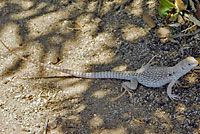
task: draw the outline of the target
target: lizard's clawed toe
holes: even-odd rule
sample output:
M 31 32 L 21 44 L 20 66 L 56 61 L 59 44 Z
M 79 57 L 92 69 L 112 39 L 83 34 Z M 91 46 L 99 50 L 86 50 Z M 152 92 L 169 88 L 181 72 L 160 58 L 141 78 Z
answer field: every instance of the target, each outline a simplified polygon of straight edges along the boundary
M 180 96 L 176 95 L 170 95 L 170 97 L 169 95 L 170 99 L 175 100 L 179 100 L 180 98 Z
M 133 91 L 125 87 L 121 87 L 121 91 L 123 91 L 123 93 L 117 97 L 111 100 L 111 101 L 115 101 L 122 97 L 127 91 L 130 97 L 131 100 L 133 97 L 132 92 Z M 123 90 L 124 88 L 124 92 Z

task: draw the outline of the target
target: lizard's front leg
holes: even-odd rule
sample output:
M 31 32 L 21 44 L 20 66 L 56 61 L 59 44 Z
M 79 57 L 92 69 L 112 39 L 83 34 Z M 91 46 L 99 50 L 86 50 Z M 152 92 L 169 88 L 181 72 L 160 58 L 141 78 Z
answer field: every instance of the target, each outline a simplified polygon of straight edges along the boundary
M 143 72 L 147 69 L 149 68 L 149 65 L 150 67 L 152 63 L 153 65 L 152 61 L 153 61 L 156 56 L 157 58 L 157 55 L 153 56 L 148 62 L 148 63 L 142 65 L 142 67 L 136 70 L 136 74 L 137 72 L 138 74 Z
M 147 68 L 153 64 L 153 61 L 155 58 L 156 57 L 159 55 L 154 55 L 148 62 L 148 63 L 142 65 L 142 67 Z
M 172 80 L 169 84 L 167 88 L 167 93 L 170 99 L 175 99 L 176 100 L 180 98 L 178 95 L 172 94 L 172 88 L 174 84 L 175 84 L 177 80 Z

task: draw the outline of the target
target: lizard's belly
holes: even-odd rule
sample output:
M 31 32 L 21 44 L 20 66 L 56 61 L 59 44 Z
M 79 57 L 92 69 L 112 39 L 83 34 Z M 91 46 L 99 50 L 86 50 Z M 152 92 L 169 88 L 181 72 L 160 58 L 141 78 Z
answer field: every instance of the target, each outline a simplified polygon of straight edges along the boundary
M 160 80 L 156 81 L 152 81 L 146 80 L 148 81 L 142 80 L 137 82 L 139 82 L 139 83 L 147 87 L 160 87 L 170 82 L 171 81 L 158 81 Z

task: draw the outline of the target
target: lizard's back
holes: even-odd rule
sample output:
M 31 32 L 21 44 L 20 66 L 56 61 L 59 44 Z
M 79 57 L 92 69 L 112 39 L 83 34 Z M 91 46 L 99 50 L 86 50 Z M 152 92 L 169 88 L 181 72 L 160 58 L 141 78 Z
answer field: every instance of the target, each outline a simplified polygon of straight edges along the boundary
M 173 72 L 171 67 L 163 67 L 151 66 L 149 67 L 142 72 L 143 73 L 138 74 L 137 79 L 139 83 L 145 86 L 150 87 L 160 87 L 168 83 L 172 80 L 173 76 Z

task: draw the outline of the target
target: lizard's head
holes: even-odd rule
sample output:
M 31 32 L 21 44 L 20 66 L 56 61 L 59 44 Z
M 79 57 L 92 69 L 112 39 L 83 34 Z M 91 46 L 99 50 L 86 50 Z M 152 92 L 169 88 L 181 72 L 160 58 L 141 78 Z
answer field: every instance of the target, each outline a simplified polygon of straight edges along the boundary
M 188 57 L 186 58 L 180 62 L 180 66 L 182 71 L 187 72 L 188 72 L 192 69 L 198 65 L 198 61 L 193 57 Z

